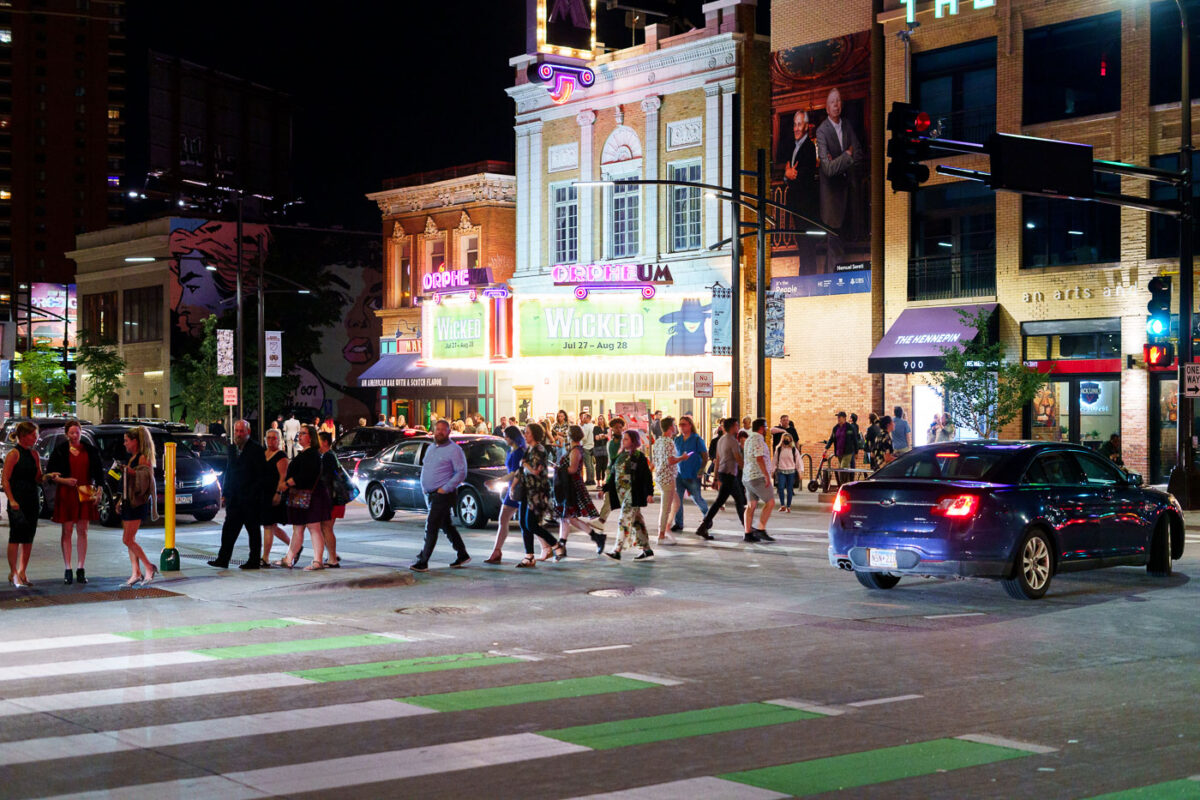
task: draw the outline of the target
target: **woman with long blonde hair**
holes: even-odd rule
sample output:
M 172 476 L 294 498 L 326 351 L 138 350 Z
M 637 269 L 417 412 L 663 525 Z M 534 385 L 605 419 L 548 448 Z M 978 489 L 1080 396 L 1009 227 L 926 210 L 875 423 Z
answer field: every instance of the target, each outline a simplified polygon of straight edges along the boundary
M 140 581 L 142 585 L 150 583 L 159 573 L 136 540 L 136 535 L 141 524 L 148 516 L 157 516 L 154 473 L 156 458 L 154 443 L 147 429 L 138 425 L 125 433 L 124 444 L 130 458 L 123 471 L 121 498 L 118 502 L 123 531 L 123 541 L 129 552 L 132 571 L 131 576 L 124 586 L 131 587 Z M 144 573 L 138 569 L 141 564 L 145 565 Z

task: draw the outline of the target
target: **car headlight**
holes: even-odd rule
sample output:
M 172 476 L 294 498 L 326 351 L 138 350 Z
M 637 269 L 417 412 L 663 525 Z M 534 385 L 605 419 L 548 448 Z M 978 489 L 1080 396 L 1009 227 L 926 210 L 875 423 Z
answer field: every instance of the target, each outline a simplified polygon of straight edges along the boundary
M 207 487 L 217 482 L 218 478 L 217 473 L 209 471 L 203 474 L 201 480 L 201 485 Z
M 498 480 L 493 480 L 486 484 L 487 488 L 494 493 L 499 494 L 503 494 L 508 485 L 508 481 Z

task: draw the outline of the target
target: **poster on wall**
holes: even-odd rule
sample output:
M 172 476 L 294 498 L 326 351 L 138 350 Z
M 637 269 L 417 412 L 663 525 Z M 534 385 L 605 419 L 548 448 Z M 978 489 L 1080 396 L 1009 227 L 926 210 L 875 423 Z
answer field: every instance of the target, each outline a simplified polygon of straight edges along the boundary
M 77 307 L 76 286 L 72 284 L 33 283 L 30 288 L 30 301 L 35 313 L 32 322 L 32 335 L 35 345 L 57 349 L 66 346 L 73 349 L 76 345 L 77 333 Z M 45 313 L 41 316 L 37 315 L 38 310 Z
M 705 355 L 711 352 L 712 305 L 697 298 L 675 298 L 659 296 L 652 298 L 591 295 L 587 300 L 578 300 L 571 296 L 525 300 L 518 302 L 520 356 L 578 356 L 601 355 L 674 356 Z
M 786 229 L 819 231 L 806 220 L 816 220 L 834 233 L 823 235 L 787 233 L 772 235 L 772 256 L 775 274 L 807 275 L 833 273 L 846 268 L 865 269 L 870 267 L 871 211 L 869 132 L 870 128 L 870 33 L 863 32 L 777 51 L 770 56 L 773 150 L 772 199 L 788 208 Z
M 491 304 L 484 302 L 444 302 L 423 304 L 423 315 L 422 328 L 426 331 L 427 357 L 437 359 L 487 358 L 489 354 L 488 342 L 490 336 L 488 310 Z
M 715 286 L 712 292 L 712 321 L 713 341 L 712 354 L 719 356 L 732 356 L 732 289 L 727 287 Z
M 217 375 L 222 376 L 229 376 L 235 374 L 234 365 L 234 331 L 230 329 L 217 329 Z
M 784 294 L 774 291 L 767 291 L 765 299 L 765 314 L 766 318 L 765 329 L 764 354 L 766 358 L 783 358 L 785 354 L 785 341 Z

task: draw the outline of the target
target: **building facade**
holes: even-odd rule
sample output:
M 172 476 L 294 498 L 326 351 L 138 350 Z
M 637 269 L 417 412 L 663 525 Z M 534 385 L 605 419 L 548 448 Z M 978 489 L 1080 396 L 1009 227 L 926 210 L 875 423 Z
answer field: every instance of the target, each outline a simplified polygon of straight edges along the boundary
M 750 288 L 743 268 L 733 270 L 728 239 L 736 223 L 732 205 L 694 186 L 623 184 L 622 179 L 657 180 L 730 187 L 734 179 L 734 97 L 748 110 L 743 117 L 741 164 L 753 163 L 755 147 L 766 146 L 766 121 L 750 111 L 765 103 L 768 44 L 754 33 L 754 3 L 748 0 L 724 0 L 704 4 L 705 26 L 670 37 L 666 25 L 647 25 L 644 44 L 602 54 L 596 46 L 567 60 L 533 21 L 544 20 L 544 3 L 531 2 L 531 27 L 539 32 L 526 54 L 512 60 L 517 81 L 508 91 L 516 105 L 516 268 L 511 282 L 515 297 L 512 403 L 519 420 L 556 412 L 633 415 L 640 425 L 653 409 L 705 419 L 728 414 L 731 382 L 730 333 L 732 317 L 729 297 L 733 279 Z M 582 84 L 567 92 L 536 77 L 538 69 L 562 66 L 590 71 Z M 742 386 L 753 387 L 753 358 L 743 359 Z M 742 264 L 755 264 L 751 239 Z
M 360 386 L 379 390 L 379 413 L 431 429 L 434 419 L 460 419 L 475 411 L 490 419 L 511 414 L 511 379 L 506 368 L 511 356 L 511 298 L 507 283 L 514 272 L 515 248 L 516 181 L 511 163 L 490 161 L 387 180 L 383 191 L 367 195 L 381 208 L 384 238 L 384 283 L 381 308 L 376 312 L 382 323 L 379 361 L 360 377 Z

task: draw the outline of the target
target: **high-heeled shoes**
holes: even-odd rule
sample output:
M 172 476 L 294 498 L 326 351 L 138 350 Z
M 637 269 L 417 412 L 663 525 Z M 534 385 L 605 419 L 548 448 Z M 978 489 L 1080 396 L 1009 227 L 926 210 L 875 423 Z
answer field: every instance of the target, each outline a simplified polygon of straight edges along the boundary
M 537 562 L 532 555 L 526 555 L 516 566 L 516 568 L 536 568 Z
M 132 588 L 142 580 L 142 576 L 140 574 L 133 576 L 121 585 L 126 588 Z
M 561 561 L 566 558 L 567 553 L 566 548 L 566 540 L 560 540 L 558 544 L 553 548 L 554 556 L 556 562 Z
M 488 558 L 484 560 L 484 563 L 489 564 L 498 564 L 502 562 L 502 556 L 501 551 L 497 550 Z

